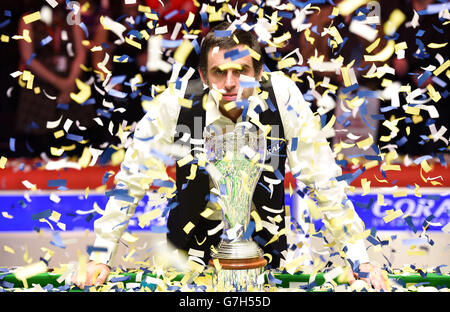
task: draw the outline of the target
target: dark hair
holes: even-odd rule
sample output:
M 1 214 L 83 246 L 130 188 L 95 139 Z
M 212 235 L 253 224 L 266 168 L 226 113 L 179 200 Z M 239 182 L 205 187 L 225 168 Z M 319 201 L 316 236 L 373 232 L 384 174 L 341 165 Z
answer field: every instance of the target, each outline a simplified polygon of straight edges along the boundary
M 211 49 L 216 46 L 225 49 L 230 49 L 239 45 L 246 45 L 256 52 L 261 55 L 261 58 L 258 60 L 252 57 L 255 73 L 258 73 L 261 69 L 264 62 L 259 42 L 253 34 L 249 31 L 245 31 L 241 29 L 236 28 L 233 32 L 231 36 L 219 37 L 215 35 L 215 30 L 226 30 L 232 25 L 228 22 L 222 22 L 211 29 L 207 34 L 202 41 L 201 46 L 199 57 L 199 67 L 204 77 L 207 77 L 207 66 L 208 54 Z M 233 38 L 235 35 L 239 43 L 237 43 Z

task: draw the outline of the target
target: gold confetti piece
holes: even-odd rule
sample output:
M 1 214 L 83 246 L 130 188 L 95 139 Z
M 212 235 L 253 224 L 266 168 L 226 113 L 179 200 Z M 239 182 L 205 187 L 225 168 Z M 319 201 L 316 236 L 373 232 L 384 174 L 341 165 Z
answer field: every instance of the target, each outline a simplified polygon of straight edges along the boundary
M 173 57 L 175 60 L 177 62 L 183 65 L 184 65 L 187 58 L 191 52 L 193 48 L 193 47 L 192 43 L 188 40 L 183 40 L 182 42 L 176 50 Z
M 370 191 L 370 187 L 371 181 L 369 181 L 365 178 L 361 179 L 361 185 L 363 189 L 363 194 L 361 195 L 367 195 Z
M 391 13 L 388 20 L 383 26 L 384 33 L 388 36 L 389 36 L 393 35 L 401 24 L 405 21 L 406 17 L 404 13 L 399 9 L 394 9 Z
M 396 52 L 400 50 L 404 50 L 407 49 L 407 43 L 405 42 L 401 42 L 396 44 L 395 45 L 395 50 Z
M 246 48 L 249 50 L 250 54 L 250 56 L 258 61 L 261 59 L 261 55 L 249 47 Z
M 330 35 L 332 35 L 336 41 L 336 42 L 339 46 L 342 42 L 343 44 L 343 40 L 338 30 L 335 26 L 332 26 L 329 30 Z
M 393 40 L 389 40 L 383 50 L 378 53 L 375 55 L 364 55 L 364 60 L 370 62 L 377 62 L 375 61 L 384 62 L 386 61 L 393 55 L 395 46 L 395 41 Z
M 63 137 L 65 133 L 64 130 L 60 129 L 62 130 L 59 130 L 55 132 L 54 133 L 54 137 L 57 139 Z
M 369 148 L 374 142 L 374 141 L 371 135 L 369 133 L 369 137 L 363 140 L 359 141 L 356 143 L 358 147 L 359 148 L 365 150 Z
M 132 234 L 128 232 L 124 232 L 123 236 L 122 234 L 122 239 L 130 243 L 132 243 L 136 242 L 139 238 L 139 237 Z
M 260 217 L 256 210 L 255 210 L 251 212 L 251 216 L 252 216 L 255 222 L 255 232 L 262 230 L 262 222 Z
M 234 62 L 230 62 L 223 64 L 218 67 L 221 71 L 225 71 L 229 69 L 243 70 L 242 69 L 242 65 Z
M 358 8 L 368 3 L 370 1 L 368 0 L 347 0 L 340 2 L 337 6 L 337 8 L 342 16 L 346 16 L 350 14 L 356 10 Z
M 444 71 L 450 66 L 450 60 L 448 60 L 445 62 L 436 69 L 433 72 L 434 75 L 437 76 L 439 75 Z
M 370 53 L 378 46 L 380 42 L 380 38 L 377 38 L 373 43 L 369 45 L 366 49 L 367 52 Z
M 377 204 L 380 206 L 385 206 L 386 204 L 384 202 L 384 195 L 380 193 L 378 194 L 377 195 Z
M 191 12 L 189 12 L 188 19 L 186 21 L 185 25 L 188 27 L 190 27 L 192 24 L 195 18 L 195 14 Z
M 341 73 L 344 83 L 345 87 L 348 87 L 352 85 L 351 80 L 350 82 L 349 70 L 348 68 L 344 66 L 345 67 L 341 67 Z
M 2 34 L 0 38 L 0 41 L 3 42 L 8 43 L 9 41 L 9 36 Z
M 27 24 L 28 24 L 41 19 L 40 11 L 36 11 L 36 12 L 29 14 L 23 17 L 24 22 Z
M 22 80 L 26 82 L 26 88 L 31 90 L 33 87 L 34 76 L 30 71 L 24 70 L 22 76 Z
M 285 32 L 284 34 L 278 37 L 275 37 L 273 40 L 274 43 L 276 44 L 280 44 L 287 40 L 291 39 L 291 33 L 289 32 Z
M 55 147 L 50 147 L 50 151 L 51 155 L 56 156 L 60 156 L 64 153 L 64 149 L 60 149 Z
M 188 154 L 188 155 L 181 159 L 177 161 L 178 166 L 181 167 L 185 165 L 195 159 L 194 158 L 191 154 Z
M 280 60 L 278 63 L 278 68 L 281 69 L 288 67 L 292 67 L 293 65 L 297 64 L 297 61 L 292 57 L 288 57 L 288 58 Z
M 6 245 L 4 245 L 4 251 L 12 254 L 16 254 L 15 253 L 14 249 Z
M 205 218 L 206 218 L 210 217 L 213 213 L 214 212 L 213 210 L 209 208 L 205 208 L 205 210 L 200 213 L 201 216 Z
M 196 226 L 190 221 L 184 226 L 183 230 L 186 234 L 190 234 L 188 233 Z
M 441 98 L 441 96 L 439 92 L 435 90 L 432 84 L 428 84 L 426 87 L 427 90 L 430 97 L 433 101 L 437 103 Z
M 17 279 L 23 281 L 38 274 L 47 272 L 47 266 L 45 262 L 43 261 L 39 261 L 39 262 L 22 267 L 19 268 L 14 271 L 14 275 L 15 275 Z
M 313 45 L 315 41 L 315 38 L 314 38 L 310 36 L 311 32 L 309 28 L 307 28 L 306 30 L 305 28 L 304 34 L 305 32 L 305 37 L 308 42 Z
M 401 197 L 405 197 L 407 196 L 407 192 L 404 190 L 401 190 L 393 192 L 393 196 L 394 198 Z
M 425 250 L 414 250 L 408 249 L 407 252 L 408 256 L 425 256 L 427 254 Z
M 6 165 L 7 161 L 7 158 L 3 156 L 1 156 L 0 159 L 0 169 L 4 169 Z
M 385 223 L 388 223 L 397 218 L 403 215 L 403 212 L 401 210 L 397 210 L 391 209 L 386 211 L 387 214 L 383 219 Z
M 70 94 L 70 98 L 76 102 L 76 103 L 81 104 L 88 100 L 91 95 L 91 87 L 87 84 L 80 80 L 81 79 L 76 78 L 75 83 L 76 81 L 76 85 L 79 89 L 79 93 L 75 93 L 71 92 Z
M 218 259 L 214 258 L 213 261 L 214 266 L 217 271 L 219 271 L 223 268 L 222 267 Z
M 111 165 L 114 166 L 120 165 L 123 161 L 125 157 L 125 150 L 122 148 L 118 150 L 111 155 Z
M 138 11 L 140 12 L 147 13 L 151 13 L 151 8 L 149 6 L 141 5 L 139 3 L 138 7 Z
M 55 211 L 52 211 L 52 212 L 49 218 L 48 219 L 56 223 L 57 222 L 58 222 L 61 216 L 61 214 Z
M 224 109 L 227 111 L 229 111 L 235 108 L 236 107 L 236 103 L 233 101 L 228 103 L 227 102 L 224 106 Z
M 78 159 L 78 163 L 82 168 L 86 168 L 89 164 L 91 160 L 92 156 L 89 148 L 88 147 L 84 147 L 81 157 Z
M 134 47 L 140 50 L 141 50 L 141 44 L 128 37 L 125 37 L 125 42 Z
M 438 49 L 444 47 L 449 43 L 447 42 L 445 43 L 440 43 L 442 44 L 436 43 L 431 43 L 427 45 L 430 48 L 434 49 Z
M 59 226 L 57 227 L 64 231 L 66 230 L 66 225 L 65 224 L 61 222 L 57 222 L 57 224 L 55 225 Z
M 196 176 L 197 168 L 198 166 L 195 164 L 191 164 L 190 173 L 190 174 L 186 179 L 190 180 L 194 180 Z
M 178 103 L 182 106 L 187 108 L 191 108 L 193 103 L 193 100 L 191 100 L 179 97 L 178 99 Z
M 45 218 L 41 218 L 40 220 L 39 218 L 39 222 L 46 223 L 48 224 L 52 231 L 54 231 L 53 225 L 46 219 Z
M 425 158 L 420 164 L 423 170 L 427 173 L 432 169 L 427 162 Z
M 138 222 L 139 227 L 144 228 L 144 227 L 149 225 L 151 220 L 155 219 L 161 216 L 162 214 L 160 208 L 156 208 L 138 217 L 139 223 Z

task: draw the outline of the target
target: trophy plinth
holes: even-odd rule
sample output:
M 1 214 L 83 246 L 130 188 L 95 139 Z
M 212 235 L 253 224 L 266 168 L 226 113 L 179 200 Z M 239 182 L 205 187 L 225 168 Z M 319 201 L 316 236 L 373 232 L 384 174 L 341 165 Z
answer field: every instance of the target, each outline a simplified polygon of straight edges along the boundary
M 208 164 L 206 168 L 219 195 L 218 203 L 222 209 L 222 217 L 224 226 L 220 243 L 212 249 L 210 264 L 216 268 L 214 280 L 216 289 L 220 291 L 245 291 L 262 289 L 264 268 L 267 263 L 263 256 L 263 251 L 252 239 L 247 231 L 250 220 L 253 193 L 262 171 L 261 164 L 265 161 L 266 145 L 266 140 L 261 132 L 250 130 L 255 127 L 249 123 L 245 122 L 237 124 L 233 131 L 224 133 L 215 131 L 213 134 L 209 129 L 205 129 L 205 149 L 207 154 Z

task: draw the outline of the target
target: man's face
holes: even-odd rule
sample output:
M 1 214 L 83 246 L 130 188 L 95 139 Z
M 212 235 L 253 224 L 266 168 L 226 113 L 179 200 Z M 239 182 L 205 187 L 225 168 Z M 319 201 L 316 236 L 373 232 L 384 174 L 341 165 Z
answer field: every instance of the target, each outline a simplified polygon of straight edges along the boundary
M 232 61 L 231 58 L 225 58 L 224 54 L 229 51 L 237 49 L 240 51 L 247 49 L 245 45 L 239 45 L 230 49 L 210 49 L 207 62 L 207 77 L 204 77 L 202 72 L 200 70 L 200 74 L 203 82 L 208 85 L 211 90 L 214 85 L 222 94 L 222 98 L 219 103 L 220 107 L 229 102 L 238 100 L 237 99 L 240 87 L 240 81 L 245 77 L 240 77 L 243 75 L 254 78 L 258 81 L 260 80 L 262 72 L 256 73 L 253 64 L 252 56 L 248 55 Z M 241 99 L 246 99 L 253 94 L 253 88 L 244 88 L 241 95 Z

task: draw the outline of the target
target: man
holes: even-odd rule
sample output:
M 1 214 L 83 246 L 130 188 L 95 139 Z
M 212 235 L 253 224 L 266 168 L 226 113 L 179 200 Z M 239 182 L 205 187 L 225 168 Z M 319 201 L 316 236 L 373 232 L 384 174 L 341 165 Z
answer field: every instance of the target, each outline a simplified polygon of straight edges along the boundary
M 311 188 L 318 203 L 325 222 L 340 248 L 346 251 L 347 258 L 353 263 L 360 262 L 359 271 L 371 273 L 365 280 L 377 289 L 387 289 L 380 269 L 371 266 L 362 240 L 352 241 L 352 235 L 362 232 L 363 225 L 345 194 L 346 182 L 334 179 L 343 173 L 336 163 L 326 138 L 321 131 L 320 122 L 310 109 L 294 82 L 281 73 L 263 73 L 263 62 L 258 41 L 251 33 L 238 29 L 227 23 L 222 23 L 211 30 L 201 44 L 199 71 L 201 80 L 206 89 L 193 82 L 170 87 L 157 98 L 152 108 L 136 127 L 133 142 L 128 149 L 120 171 L 116 176 L 117 188 L 124 188 L 133 199 L 126 201 L 111 197 L 106 207 L 104 215 L 95 222 L 96 240 L 94 246 L 107 248 L 107 252 L 91 256 L 87 269 L 87 280 L 76 282 L 79 286 L 103 284 L 109 273 L 109 264 L 122 234 L 138 202 L 155 179 L 166 180 L 163 160 L 154 155 L 179 153 L 188 141 L 188 152 L 199 151 L 194 145 L 201 142 L 204 127 L 213 126 L 219 129 L 232 128 L 236 123 L 246 120 L 267 131 L 268 157 L 265 162 L 274 169 L 263 171 L 253 197 L 253 206 L 263 221 L 272 223 L 252 235 L 266 253 L 272 256 L 269 266 L 278 268 L 283 262 L 282 254 L 287 247 L 285 235 L 280 235 L 268 244 L 276 234 L 273 229 L 282 229 L 284 225 L 284 180 L 286 158 L 295 177 Z M 196 249 L 204 254 L 203 261 L 207 263 L 211 245 L 217 244 L 220 238 L 221 221 L 216 218 L 206 218 L 200 215 L 208 206 L 214 211 L 214 200 L 210 193 L 210 181 L 207 173 L 202 169 L 201 152 L 193 153 L 197 166 L 196 175 L 192 178 L 192 165 L 177 162 L 176 193 L 171 197 L 167 238 L 175 247 L 183 250 Z M 189 232 L 184 229 L 189 221 L 194 226 Z M 192 105 L 179 105 L 189 100 Z M 232 35 L 227 34 L 226 30 L 233 30 Z

